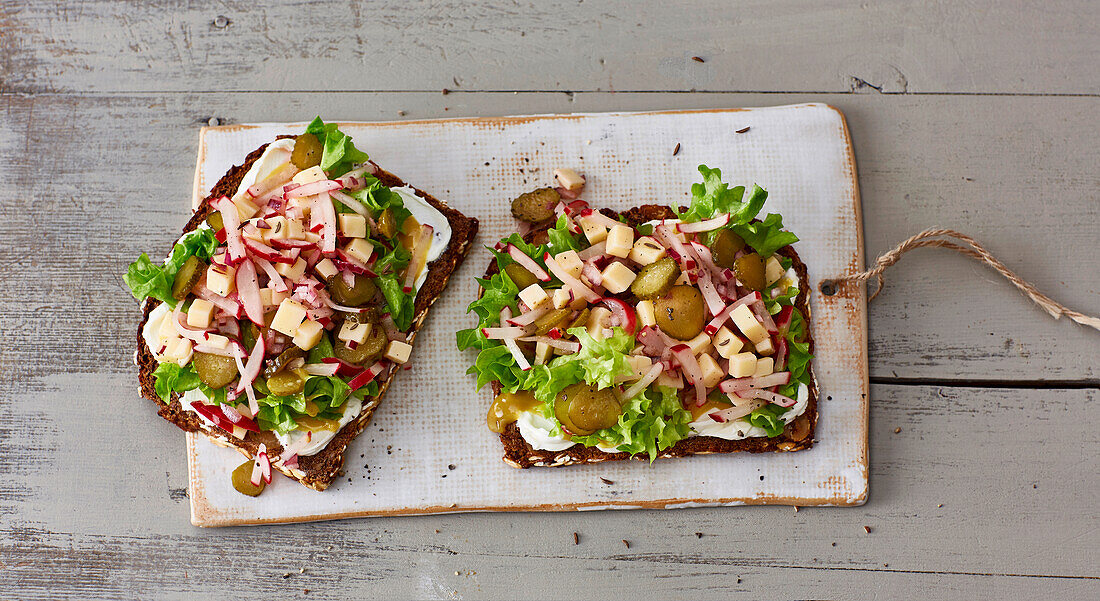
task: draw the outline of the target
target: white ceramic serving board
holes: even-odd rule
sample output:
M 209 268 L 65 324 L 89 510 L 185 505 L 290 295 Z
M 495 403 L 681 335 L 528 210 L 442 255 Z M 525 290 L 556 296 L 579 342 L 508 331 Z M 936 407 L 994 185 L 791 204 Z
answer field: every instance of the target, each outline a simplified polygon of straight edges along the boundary
M 500 440 L 486 428 L 486 412 L 492 397 L 487 387 L 475 392 L 473 377 L 463 373 L 475 355 L 456 350 L 455 332 L 476 323 L 465 311 L 491 255 L 483 248 L 516 229 L 508 201 L 523 192 L 552 183 L 552 169 L 571 166 L 588 177 L 584 198 L 594 206 L 621 209 L 647 203 L 685 202 L 701 162 L 720 169 L 730 184 L 759 184 L 770 192 L 766 210 L 783 213 L 785 224 L 803 239 L 795 247 L 807 265 L 814 291 L 820 280 L 863 268 L 860 206 L 853 154 L 843 115 L 824 104 L 751 109 L 597 114 L 341 124 L 342 129 L 382 167 L 482 222 L 478 243 L 429 314 L 412 355 L 411 370 L 399 373 L 365 432 L 347 448 L 345 474 L 320 494 L 279 475 L 258 499 L 239 495 L 231 486 L 229 473 L 243 458 L 234 450 L 217 447 L 204 438 L 188 435 L 192 522 L 201 526 L 288 522 L 366 516 L 485 511 L 665 508 L 744 504 L 859 505 L 868 494 L 867 439 L 866 297 L 859 287 L 833 297 L 813 294 L 811 308 L 821 397 L 816 446 L 797 453 L 711 455 L 654 462 L 627 461 L 558 468 L 513 469 L 502 462 Z M 277 135 L 301 133 L 305 123 L 224 126 L 202 129 L 194 193 L 200 199 L 229 167 Z

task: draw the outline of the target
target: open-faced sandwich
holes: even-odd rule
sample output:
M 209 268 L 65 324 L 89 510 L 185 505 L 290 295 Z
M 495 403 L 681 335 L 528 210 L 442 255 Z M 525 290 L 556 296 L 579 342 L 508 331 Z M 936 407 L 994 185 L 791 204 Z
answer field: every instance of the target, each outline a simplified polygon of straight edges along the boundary
M 340 470 L 346 445 L 363 430 L 395 374 L 408 361 L 419 326 L 468 250 L 479 223 L 376 166 L 335 126 L 317 119 L 299 136 L 284 135 L 248 154 L 242 165 L 231 168 L 203 200 L 163 264 L 152 261 L 143 253 L 124 276 L 135 297 L 144 301 L 136 354 L 142 395 L 159 403 L 159 414 L 186 431 L 203 433 L 219 444 L 233 447 L 251 459 L 233 473 L 234 487 L 247 494 L 259 494 L 275 469 L 313 489 L 325 490 Z
M 757 219 L 768 194 L 760 188 L 727 187 L 719 170 L 699 166 L 704 181 L 691 186 L 692 202 L 687 208 L 646 205 L 622 212 L 592 210 L 580 197 L 585 180 L 572 170 L 556 170 L 557 188 L 543 188 L 522 195 L 512 203 L 513 215 L 531 225 L 525 235 L 513 234 L 497 243 L 478 298 L 469 308 L 480 318 L 477 327 L 458 332 L 459 349 L 476 348 L 479 354 L 469 372 L 476 375 L 478 388 L 491 383 L 494 398 L 487 415 L 489 429 L 501 435 L 505 462 L 515 467 L 554 466 L 634 458 L 674 457 L 705 453 L 796 451 L 812 447 L 817 415 L 817 390 L 812 369 L 806 268 L 790 245 L 799 239 L 785 230 L 778 213 Z

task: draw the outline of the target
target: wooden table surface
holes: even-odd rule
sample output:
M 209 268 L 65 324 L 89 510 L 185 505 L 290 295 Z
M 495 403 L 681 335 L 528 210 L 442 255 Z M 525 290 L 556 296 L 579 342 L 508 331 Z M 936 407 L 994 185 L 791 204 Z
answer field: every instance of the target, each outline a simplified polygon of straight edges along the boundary
M 1100 250 L 1100 4 L 1083 0 L 1039 2 L 865 2 L 768 0 L 751 2 L 451 1 L 300 2 L 264 8 L 255 2 L 0 1 L 0 480 L 0 598 L 259 599 L 592 597 L 727 598 L 1100 598 L 1099 514 L 1100 333 L 1048 318 L 988 269 L 945 251 L 917 250 L 890 271 L 886 290 L 870 305 L 871 493 L 866 506 L 846 509 L 773 507 L 548 514 L 485 514 L 361 520 L 261 528 L 199 530 L 189 524 L 183 436 L 138 397 L 131 355 L 138 312 L 119 276 L 140 251 L 161 252 L 186 218 L 199 127 L 209 123 L 326 119 L 355 120 L 773 105 L 822 100 L 845 111 L 857 153 L 867 255 L 873 258 L 925 226 L 947 226 L 973 234 L 1021 275 L 1074 309 L 1099 314 Z

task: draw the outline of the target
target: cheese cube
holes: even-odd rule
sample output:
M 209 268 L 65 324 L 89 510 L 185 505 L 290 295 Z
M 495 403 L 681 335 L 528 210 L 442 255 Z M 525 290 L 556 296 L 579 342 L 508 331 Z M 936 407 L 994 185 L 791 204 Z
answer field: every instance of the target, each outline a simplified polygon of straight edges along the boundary
M 575 250 L 569 250 L 559 253 L 553 257 L 560 267 L 561 266 L 563 270 L 575 278 L 580 276 L 583 269 L 583 264 Z
M 258 242 L 263 243 L 265 240 L 264 235 L 267 230 L 259 228 L 257 224 L 263 220 L 256 218 L 248 220 L 249 226 L 244 227 L 242 230 L 242 237 Z
M 304 231 L 300 239 L 302 239 L 315 244 L 321 242 L 322 238 L 321 234 L 316 232 L 308 231 Z
M 326 258 L 320 261 L 314 266 L 314 270 L 320 275 L 323 280 L 327 280 L 332 277 L 338 274 L 338 270 L 334 264 L 330 259 Z
M 265 243 L 277 239 L 285 239 L 288 237 L 289 229 L 287 218 L 281 215 L 276 215 L 263 220 L 268 224 L 269 228 L 262 231 Z
M 722 326 L 713 337 L 713 344 L 719 355 L 727 359 L 741 351 L 744 345 L 742 340 L 727 328 Z
M 746 305 L 740 305 L 731 313 L 731 317 L 734 323 L 741 332 L 754 344 L 758 343 L 768 337 L 768 333 L 750 308 Z
M 655 382 L 659 386 L 663 386 L 676 389 L 680 389 L 684 388 L 684 383 L 682 377 L 678 374 L 673 375 L 666 371 L 661 373 Z
M 627 357 L 627 362 L 633 371 L 633 376 L 628 376 L 627 379 L 639 379 L 646 375 L 653 365 L 653 361 L 649 357 L 642 355 L 632 355 Z
M 301 220 L 292 218 L 287 220 L 286 233 L 287 231 L 287 238 L 300 240 L 304 239 L 305 229 Z
M 292 178 L 292 181 L 302 185 L 319 181 L 327 180 L 328 178 L 319 164 L 298 173 Z
M 555 169 L 554 175 L 560 185 L 567 190 L 577 190 L 584 186 L 586 180 L 574 170 L 569 168 Z
M 692 283 L 687 272 L 681 271 L 679 277 L 675 280 L 674 285 L 691 285 Z
M 711 348 L 711 337 L 704 331 L 699 334 L 695 337 L 684 343 L 692 349 L 693 354 L 698 355 L 708 352 Z
M 236 208 L 241 222 L 243 222 L 253 217 L 260 209 L 246 196 L 232 200 Z
M 161 318 L 157 329 L 158 339 L 162 341 L 171 340 L 179 336 L 174 324 L 175 320 L 173 313 L 170 311 L 165 314 Z
M 544 342 L 536 342 L 534 362 L 535 365 L 542 365 L 547 362 L 552 354 L 553 347 L 550 346 Z
M 191 340 L 183 338 L 176 338 L 167 345 L 164 356 L 170 360 L 174 361 L 182 367 L 188 364 L 192 357 L 193 345 Z
M 772 256 L 767 261 L 765 267 L 765 281 L 767 286 L 770 286 L 781 279 L 785 272 L 776 256 Z
M 651 264 L 663 258 L 666 254 L 665 248 L 653 237 L 645 236 L 638 239 L 634 244 L 629 254 L 629 258 L 634 261 L 643 266 Z
M 318 322 L 308 319 L 297 328 L 297 333 L 293 336 L 292 341 L 296 346 L 304 350 L 309 350 L 318 344 L 324 331 L 323 326 Z
M 213 315 L 214 305 L 208 301 L 201 299 L 196 299 L 192 301 L 187 313 L 187 324 L 194 328 L 205 328 L 209 327 Z
M 768 337 L 754 345 L 757 354 L 763 356 L 775 354 L 775 347 L 771 337 Z
M 637 303 L 636 309 L 637 318 L 643 327 L 647 326 L 651 327 L 656 325 L 655 314 L 655 310 L 653 302 L 649 300 L 644 300 Z
M 606 239 L 608 234 L 607 228 L 601 223 L 587 217 L 580 217 L 578 221 L 586 237 L 591 244 L 596 244 Z
M 288 336 L 295 336 L 299 327 L 306 318 L 306 309 L 302 305 L 291 299 L 286 299 L 281 302 L 270 326 L 274 330 Z
M 261 300 L 266 310 L 270 307 L 277 306 L 285 299 L 289 296 L 288 292 L 275 290 L 270 288 L 264 288 L 260 290 Z
M 412 346 L 402 341 L 396 340 L 390 341 L 384 356 L 388 359 L 396 363 L 403 364 L 408 361 L 412 348 Z
M 568 287 L 564 287 L 555 289 L 552 295 L 552 304 L 555 309 L 562 309 L 569 305 L 573 300 L 573 295 Z
M 766 376 L 774 372 L 774 361 L 772 357 L 765 357 L 757 360 L 755 369 L 752 375 L 755 377 L 759 377 Z
M 604 335 L 603 331 L 606 327 L 612 312 L 604 307 L 596 307 L 591 309 L 586 325 L 589 335 L 596 340 L 604 340 Z
M 364 216 L 352 213 L 353 214 L 340 214 L 338 217 L 339 230 L 342 235 L 349 238 L 365 238 L 367 234 L 367 225 Z
M 338 333 L 337 338 L 346 342 L 354 342 L 356 345 L 363 344 L 372 331 L 372 324 L 368 322 L 364 323 L 360 323 L 357 321 L 349 318 L 344 321 L 342 327 Z
M 297 213 L 305 218 L 309 218 L 312 207 L 312 197 L 295 197 L 297 198 L 292 198 L 287 201 L 287 214 Z
M 235 276 L 236 270 L 234 267 L 215 265 L 212 264 L 207 271 L 207 281 L 206 285 L 211 291 L 220 296 L 226 296 L 235 290 Z
M 632 228 L 626 225 L 616 225 L 610 229 L 606 239 L 606 243 L 605 252 L 610 255 L 626 259 L 632 250 L 634 232 Z
M 628 267 L 622 263 L 616 262 L 608 265 L 602 273 L 602 285 L 606 288 L 608 292 L 615 294 L 621 293 L 627 290 L 636 278 L 636 274 Z
M 363 263 L 368 263 L 373 252 L 373 244 L 362 238 L 357 238 L 348 243 L 343 250 L 350 256 Z
M 220 349 L 225 349 L 228 345 L 229 339 L 225 336 L 217 334 L 209 334 L 205 343 L 208 346 Z
M 757 368 L 757 358 L 752 352 L 736 353 L 729 358 L 729 373 L 732 377 L 739 378 L 752 376 L 755 372 Z
M 702 372 L 702 383 L 707 388 L 714 388 L 726 375 L 714 359 L 708 354 L 703 354 L 698 357 L 698 362 Z
M 298 258 L 293 264 L 277 263 L 275 266 L 276 271 L 284 277 L 294 282 L 298 281 L 303 275 L 308 264 L 302 258 Z
M 531 310 L 542 308 L 551 304 L 550 299 L 545 290 L 537 283 L 530 285 L 521 291 L 518 296 L 527 306 Z

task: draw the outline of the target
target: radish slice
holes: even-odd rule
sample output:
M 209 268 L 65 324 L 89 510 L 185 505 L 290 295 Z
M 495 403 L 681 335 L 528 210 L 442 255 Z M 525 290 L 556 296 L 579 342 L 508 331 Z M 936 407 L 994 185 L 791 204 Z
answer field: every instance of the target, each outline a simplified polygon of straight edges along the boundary
M 559 194 L 562 198 L 570 200 L 578 199 L 580 195 L 583 191 L 583 186 L 575 190 L 569 190 L 563 187 L 556 187 L 555 189 Z
M 706 400 L 706 395 L 701 368 L 691 348 L 685 344 L 679 344 L 672 347 L 671 351 L 679 363 L 688 379 L 693 385 L 695 389 L 696 405 L 701 406 L 705 404 Z
M 752 308 L 754 313 L 768 332 L 771 333 L 777 333 L 778 329 L 774 321 L 771 317 L 762 301 L 753 302 Z M 758 291 L 755 295 L 759 296 Z
M 782 370 L 786 367 L 786 363 L 789 349 L 788 346 L 788 342 L 786 338 L 781 337 L 776 345 L 774 364 L 774 369 L 778 370 Z
M 507 321 L 510 325 L 517 326 L 525 326 L 529 325 L 545 314 L 549 312 L 550 309 L 546 308 L 540 308 L 523 313 L 518 317 L 508 319 Z
M 725 272 L 731 270 L 726 270 L 719 267 L 714 263 L 713 255 L 710 249 L 696 241 L 692 241 L 689 245 L 702 266 L 708 271 L 717 282 L 724 283 L 729 279 Z
M 715 422 L 723 423 L 744 417 L 750 414 L 765 403 L 758 401 L 753 401 L 739 406 L 736 406 L 709 413 L 708 416 L 712 418 Z
M 604 255 L 606 252 L 606 239 L 589 247 L 577 253 L 578 257 L 581 261 L 587 261 L 590 259 Z
M 243 357 L 246 355 L 238 344 L 228 344 L 225 348 L 219 348 L 204 344 L 198 344 L 194 345 L 193 350 L 197 352 L 227 357 Z
M 515 340 L 516 339 L 503 339 L 506 346 L 511 353 L 517 364 L 524 372 L 531 368 L 531 365 L 523 354 Z
M 654 326 L 647 326 L 642 328 L 636 339 L 642 344 L 645 354 L 651 357 L 661 357 L 668 350 L 679 343 L 669 337 Z
M 726 306 L 721 296 L 718 292 L 708 270 L 699 270 L 699 276 L 698 284 L 710 315 L 715 316 L 719 315 L 725 310 Z
M 298 239 L 271 239 L 270 241 L 272 246 L 279 249 L 289 250 L 290 249 L 299 249 L 312 248 L 316 247 L 316 243 Z
M 321 213 L 321 218 L 323 226 L 322 233 L 322 252 L 329 253 L 334 252 L 336 247 L 336 241 L 337 223 L 335 209 L 333 202 L 328 194 L 319 195 L 317 203 L 320 205 Z
M 186 325 L 186 319 L 185 315 L 182 311 L 182 302 L 173 310 L 172 316 L 173 324 L 178 334 L 182 337 L 190 340 L 196 343 L 203 343 L 207 341 L 209 337 L 209 331 L 205 329 L 191 327 Z
M 689 273 L 694 271 L 695 267 L 692 254 L 672 231 L 668 225 L 663 224 L 657 226 L 654 230 L 654 236 L 669 250 L 669 254 L 679 261 L 682 270 Z
M 241 379 L 236 388 L 238 394 L 247 389 L 251 388 L 251 384 L 256 380 L 262 368 L 266 349 L 266 345 L 263 337 L 258 337 L 255 345 L 248 359 L 247 363 L 242 366 L 238 357 L 238 367 L 241 375 Z M 258 406 L 252 406 L 250 398 L 250 410 L 255 415 L 258 411 Z
M 240 219 L 236 206 L 228 197 L 222 196 L 211 203 L 212 207 L 219 211 L 222 217 L 223 224 L 226 234 L 226 241 L 230 260 L 235 263 L 245 258 L 245 249 L 240 230 Z
M 337 182 L 332 180 L 322 180 L 320 181 L 304 184 L 286 192 L 284 197 L 288 199 L 309 196 L 313 196 L 339 190 L 343 187 Z
M 578 279 L 569 274 L 566 270 L 559 265 L 549 253 L 544 253 L 543 259 L 551 273 L 566 285 L 572 289 L 574 293 L 585 298 L 588 302 L 593 303 L 599 300 L 600 296 Z
M 249 319 L 259 326 L 264 326 L 264 318 L 263 303 L 261 298 L 256 269 L 252 261 L 243 261 L 236 272 L 236 285 L 239 298 Z
M 295 260 L 282 254 L 276 249 L 250 238 L 245 237 L 242 242 L 249 252 L 268 261 L 279 263 L 293 264 Z
M 554 348 L 571 353 L 579 352 L 580 346 L 579 342 L 563 340 L 556 338 L 545 336 L 531 336 L 518 338 L 519 341 L 526 342 L 542 343 Z
M 723 392 L 729 393 L 745 391 L 754 388 L 769 388 L 775 386 L 780 386 L 788 384 L 790 380 L 790 372 L 778 372 L 765 376 L 728 379 L 719 384 L 719 389 Z
M 349 388 L 354 391 L 371 382 L 388 366 L 388 362 L 384 360 L 380 360 L 348 382 Z
M 197 297 L 212 303 L 225 313 L 234 317 L 241 317 L 242 308 L 239 304 L 225 297 L 216 294 L 201 283 L 192 288 L 192 293 Z
M 509 340 L 513 340 L 526 334 L 526 330 L 521 327 L 490 327 L 481 329 L 482 334 L 488 339 Z
M 582 276 L 588 280 L 593 286 L 600 286 L 602 283 L 602 273 L 595 265 L 593 259 L 583 264 L 582 271 Z
M 749 390 L 755 399 L 762 399 L 782 407 L 790 407 L 794 405 L 796 401 L 790 398 L 769 390 L 753 388 Z
M 412 292 L 414 288 L 414 284 L 421 271 L 426 267 L 426 260 L 431 244 L 434 228 L 427 224 L 420 225 L 420 232 L 414 243 L 413 252 L 406 270 L 403 292 L 408 293 Z
M 605 297 L 597 301 L 612 312 L 612 320 L 610 324 L 613 327 L 617 326 L 622 327 L 627 334 L 634 335 L 637 328 L 637 322 L 636 313 L 633 307 L 619 299 L 610 297 Z
M 267 448 L 265 444 L 261 443 L 255 458 L 253 471 L 251 477 L 251 483 L 255 486 L 260 486 L 261 477 L 264 482 L 269 484 L 271 481 L 271 464 L 267 452 Z
M 292 164 L 288 162 L 274 170 L 263 180 L 249 187 L 246 192 L 249 197 L 253 199 L 266 195 L 270 192 L 288 183 L 291 179 L 298 171 L 297 167 Z
M 774 320 L 779 331 L 785 334 L 789 331 L 790 325 L 793 318 L 794 306 L 786 305 L 781 308 L 780 312 L 776 315 Z
M 388 339 L 389 340 L 396 340 L 405 341 L 407 336 L 402 331 L 398 329 L 391 314 L 386 314 L 381 318 L 381 323 Z
M 513 244 L 508 244 L 507 249 L 509 256 L 525 269 L 541 281 L 546 282 L 552 281 L 550 275 L 533 259 Z
M 353 197 L 341 191 L 338 190 L 330 192 L 331 197 L 353 211 L 365 217 L 370 218 L 369 212 L 365 206 Z
M 653 364 L 643 377 L 635 383 L 623 393 L 621 397 L 624 401 L 632 399 L 639 394 L 651 383 L 657 379 L 662 372 L 664 367 L 660 362 Z
M 270 262 L 260 257 L 252 257 L 252 261 L 263 270 L 269 279 L 268 286 L 277 291 L 286 293 L 289 289 L 282 277 Z
M 365 313 L 369 311 L 370 307 L 351 307 L 340 305 L 334 302 L 326 295 L 318 295 L 324 304 L 337 311 L 349 313 Z
M 343 189 L 359 189 L 366 186 L 366 180 L 363 176 L 365 172 L 370 168 L 365 165 L 354 169 L 333 180 L 340 184 Z
M 312 440 L 312 432 L 307 430 L 306 435 L 284 448 L 276 465 L 282 465 L 285 467 L 297 467 L 297 457 L 298 453 L 309 445 Z
M 323 363 L 319 364 L 306 364 L 302 367 L 309 375 L 326 376 L 335 376 L 341 366 L 337 363 L 327 364 L 329 363 Z
M 697 222 L 687 223 L 676 223 L 676 230 L 681 233 L 696 233 L 714 230 L 726 225 L 729 221 L 730 217 L 728 213 L 724 213 L 710 219 Z

